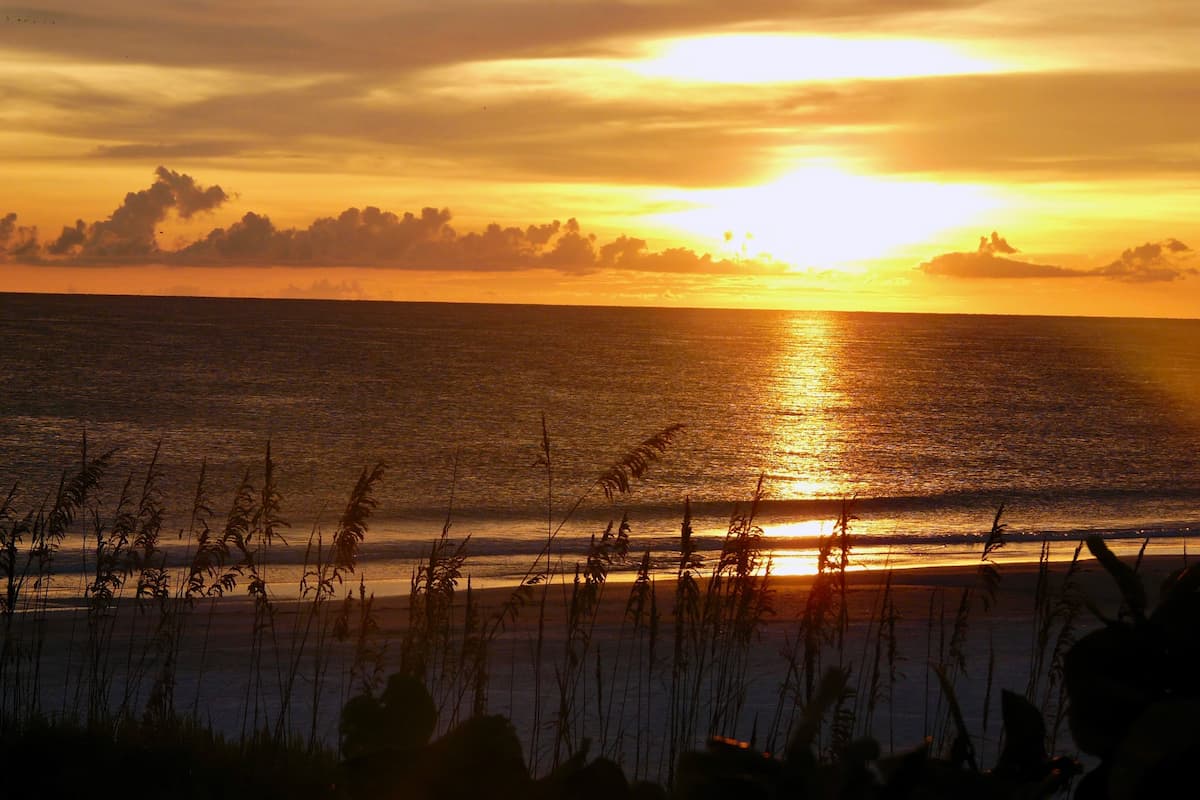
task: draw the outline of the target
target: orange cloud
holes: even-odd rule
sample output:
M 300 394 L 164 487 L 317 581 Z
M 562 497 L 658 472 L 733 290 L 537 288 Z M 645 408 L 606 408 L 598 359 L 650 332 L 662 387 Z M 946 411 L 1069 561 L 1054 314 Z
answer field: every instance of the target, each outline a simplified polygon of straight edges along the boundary
M 230 196 L 219 186 L 202 187 L 191 177 L 159 166 L 155 183 L 149 189 L 130 193 L 107 220 L 66 227 L 56 241 L 41 247 L 32 228 L 17 228 L 15 213 L 4 218 L 0 233 L 7 258 L 50 266 L 163 264 L 185 266 L 265 266 L 366 267 L 411 270 L 482 272 L 550 269 L 566 274 L 584 274 L 606 269 L 669 273 L 746 274 L 781 271 L 783 265 L 747 260 L 715 259 L 683 247 L 651 252 L 645 240 L 624 236 L 603 246 L 574 219 L 519 227 L 490 224 L 483 231 L 460 233 L 451 226 L 451 213 L 448 208 L 425 207 L 418 213 L 395 214 L 375 207 L 349 208 L 337 216 L 319 218 L 304 228 L 277 228 L 268 216 L 250 211 L 230 226 L 216 228 L 192 243 L 172 251 L 160 249 L 155 237 L 156 227 L 171 211 L 183 218 L 221 206 Z
M 595 0 L 567 4 L 513 0 L 444 0 L 434 4 L 365 2 L 350 8 L 320 3 L 297 3 L 284 15 L 272 7 L 218 0 L 196 9 L 146 5 L 135 0 L 111 0 L 94 9 L 45 7 L 37 17 L 55 23 L 52 34 L 10 37 L 7 48 L 40 56 L 61 55 L 75 60 L 120 55 L 137 63 L 205 68 L 215 64 L 234 64 L 249 70 L 276 70 L 281 63 L 299 71 L 397 75 L 447 63 L 507 57 L 611 52 L 617 39 L 685 33 L 773 20 L 780 24 L 861 29 L 925 11 L 975 6 L 980 0 L 864 0 L 796 3 L 792 0 L 757 0 L 747 3 L 730 3 L 725 0 L 655 0 L 617 5 Z
M 72 226 L 64 227 L 59 237 L 45 248 L 50 255 L 68 257 L 78 261 L 105 261 L 152 257 L 160 253 L 155 237 L 157 225 L 173 210 L 181 219 L 187 219 L 200 212 L 214 209 L 229 199 L 220 186 L 201 187 L 190 176 L 172 171 L 161 166 L 156 169 L 156 180 L 148 189 L 128 193 L 123 202 L 108 219 L 89 223 L 79 220 Z
M 1196 268 L 1181 268 L 1177 262 L 1179 258 L 1191 255 L 1192 251 L 1188 246 L 1173 237 L 1161 242 L 1147 243 L 1137 247 L 1126 249 L 1120 257 L 1107 265 L 1091 270 L 1092 274 L 1127 282 L 1143 282 L 1171 281 L 1197 272 Z
M 39 247 L 36 227 L 17 225 L 17 213 L 11 212 L 0 219 L 0 262 L 11 260 L 20 261 L 27 260 L 35 257 Z
M 369 299 L 370 295 L 357 280 L 343 280 L 336 283 L 325 278 L 314 281 L 306 287 L 301 287 L 291 283 L 279 293 L 280 298 L 291 299 L 347 299 L 360 300 Z
M 997 256 L 996 252 L 1010 254 L 1018 252 L 994 231 L 990 239 L 982 236 L 976 252 L 955 252 L 938 255 L 919 266 L 920 271 L 930 275 L 969 279 L 1089 278 L 1103 278 L 1130 283 L 1166 282 L 1197 274 L 1198 270 L 1180 262 L 1192 256 L 1192 249 L 1175 238 L 1126 249 L 1119 258 L 1105 265 L 1089 269 L 1075 269 L 1054 265 L 1040 264 Z

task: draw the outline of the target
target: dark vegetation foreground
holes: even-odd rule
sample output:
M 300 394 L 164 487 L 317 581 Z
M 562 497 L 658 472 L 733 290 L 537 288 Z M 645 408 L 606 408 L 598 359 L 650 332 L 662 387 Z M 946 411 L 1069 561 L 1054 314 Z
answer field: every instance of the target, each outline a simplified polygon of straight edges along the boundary
M 388 654 L 365 586 L 346 591 L 385 467 L 363 470 L 331 537 L 312 531 L 296 605 L 285 615 L 267 587 L 271 549 L 285 527 L 270 450 L 257 486 L 247 477 L 236 490 L 224 523 L 216 524 L 202 470 L 187 531 L 188 559 L 169 565 L 159 539 L 164 517 L 154 464 L 105 501 L 100 485 L 113 455 L 84 456 L 46 501 L 20 510 L 16 486 L 0 503 L 0 776 L 0 797 L 382 798 L 847 798 L 1119 798 L 1196 796 L 1190 777 L 1200 756 L 1200 564 L 1185 565 L 1167 576 L 1152 604 L 1138 567 L 1118 559 L 1097 536 L 1085 544 L 1119 590 L 1119 606 L 1102 609 L 1075 584 L 1083 542 L 1055 585 L 1044 549 L 1033 599 L 1034 663 L 1026 687 L 993 687 L 995 654 L 989 642 L 987 674 L 967 674 L 971 611 L 990 608 L 1002 577 L 991 557 L 1005 542 L 997 512 L 974 581 L 937 615 L 930 600 L 927 653 L 909 658 L 909 669 L 930 676 L 925 685 L 926 739 L 910 750 L 881 744 L 898 693 L 913 690 L 898 668 L 903 647 L 890 574 L 864 617 L 867 645 L 859 651 L 846 644 L 853 614 L 846 577 L 853 540 L 849 505 L 820 547 L 818 567 L 783 656 L 777 703 L 769 720 L 747 712 L 746 692 L 762 627 L 774 610 L 770 559 L 755 521 L 757 491 L 747 509 L 734 511 L 719 558 L 706 565 L 697 552 L 685 507 L 670 593 L 655 591 L 649 551 L 640 560 L 614 641 L 602 642 L 597 622 L 609 571 L 631 559 L 627 519 L 594 536 L 585 560 L 568 568 L 552 559 L 555 537 L 591 491 L 618 497 L 667 449 L 677 425 L 645 440 L 604 472 L 557 520 L 550 490 L 545 548 L 518 586 L 498 608 L 483 608 L 463 575 L 467 542 L 449 539 L 449 521 L 413 575 L 404 630 Z M 242 584 L 249 627 L 241 683 L 205 671 L 215 609 Z M 56 558 L 69 536 L 80 537 L 87 571 L 82 608 L 64 640 L 50 591 Z M 493 679 L 505 637 L 527 652 L 528 701 L 496 715 Z M 221 699 L 240 711 L 240 734 L 217 733 L 205 709 Z M 992 707 L 1003 729 L 993 757 L 982 748 Z M 982 733 L 959 699 L 982 687 Z M 550 436 L 543 430 L 541 466 L 553 487 Z M 337 733 L 323 734 L 322 720 L 333 715 Z M 182 644 L 204 642 L 194 654 Z

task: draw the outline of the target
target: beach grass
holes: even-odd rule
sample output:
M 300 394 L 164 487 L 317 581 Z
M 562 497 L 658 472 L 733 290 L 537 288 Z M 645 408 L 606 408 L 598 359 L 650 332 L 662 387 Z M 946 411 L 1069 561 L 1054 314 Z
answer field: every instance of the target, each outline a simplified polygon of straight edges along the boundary
M 1097 536 L 1080 543 L 1065 566 L 1052 563 L 1047 545 L 1034 565 L 1000 567 L 993 558 L 1007 540 L 1002 507 L 994 512 L 976 568 L 853 572 L 855 508 L 848 499 L 818 550 L 814 576 L 779 578 L 757 517 L 763 482 L 732 512 L 720 550 L 707 560 L 696 547 L 689 505 L 683 504 L 677 547 L 670 553 L 631 552 L 635 524 L 617 508 L 577 562 L 563 557 L 557 539 L 592 494 L 619 501 L 669 449 L 681 426 L 670 426 L 637 443 L 578 492 L 559 498 L 552 438 L 543 420 L 539 465 L 544 471 L 548 509 L 541 551 L 511 588 L 474 589 L 470 577 L 471 539 L 452 537 L 452 507 L 402 597 L 376 599 L 355 569 L 387 465 L 362 470 L 332 533 L 309 531 L 300 582 L 286 599 L 270 581 L 273 549 L 286 539 L 284 492 L 269 444 L 262 463 L 235 486 L 222 522 L 202 464 L 188 516 L 181 564 L 168 563 L 157 449 L 148 466 L 114 481 L 116 454 L 91 452 L 87 440 L 54 491 L 39 495 L 14 486 L 0 503 L 0 625 L 0 718 L 6 763 L 15 770 L 31 748 L 54 748 L 121 763 L 140 747 L 183 772 L 252 769 L 246 788 L 278 769 L 282 795 L 375 796 L 403 784 L 443 793 L 464 759 L 482 760 L 507 777 L 491 789 L 562 796 L 581 781 L 652 794 L 664 788 L 681 797 L 838 792 L 841 797 L 867 797 L 906 781 L 936 797 L 977 790 L 992 796 L 1047 796 L 1068 791 L 1083 756 L 1093 768 L 1089 780 L 1140 785 L 1122 744 L 1129 735 L 1162 744 L 1136 725 L 1147 708 L 1174 726 L 1194 690 L 1132 662 L 1130 681 L 1144 696 L 1119 719 L 1080 720 L 1077 703 L 1094 715 L 1095 669 L 1079 655 L 1081 646 L 1103 653 L 1130 642 L 1150 642 L 1164 652 L 1194 654 L 1199 637 L 1188 614 L 1200 582 L 1195 566 L 1119 560 Z M 75 597 L 57 591 L 68 577 L 57 570 L 66 548 L 77 548 L 83 570 Z M 1145 573 L 1163 582 L 1160 604 L 1152 608 Z M 634 570 L 633 581 L 609 581 L 617 568 Z M 475 786 L 459 775 L 456 792 Z

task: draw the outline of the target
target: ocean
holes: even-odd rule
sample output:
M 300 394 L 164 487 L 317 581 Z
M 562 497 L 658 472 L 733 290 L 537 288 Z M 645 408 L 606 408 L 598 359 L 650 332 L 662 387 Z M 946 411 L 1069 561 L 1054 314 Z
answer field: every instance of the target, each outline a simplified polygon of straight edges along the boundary
M 129 475 L 140 480 L 158 447 L 170 543 L 178 553 L 202 465 L 218 528 L 243 475 L 260 482 L 268 442 L 275 463 L 288 542 L 278 556 L 298 572 L 310 533 L 331 531 L 362 468 L 387 463 L 359 567 L 377 591 L 405 591 L 415 562 L 448 523 L 451 539 L 468 540 L 466 570 L 478 584 L 516 582 L 579 498 L 555 542 L 555 557 L 571 563 L 607 524 L 628 515 L 632 566 L 647 549 L 657 570 L 673 572 L 684 505 L 689 502 L 703 553 L 713 556 L 735 507 L 744 512 L 761 478 L 763 499 L 756 516 L 779 573 L 811 570 L 819 537 L 829 533 L 844 501 L 851 511 L 856 566 L 948 564 L 976 560 L 1001 503 L 1010 559 L 1035 559 L 1043 540 L 1066 558 L 1083 532 L 1100 532 L 1123 551 L 1184 549 L 1200 518 L 1200 320 L 1166 320 L 39 295 L 0 295 L 0 481 L 17 486 L 20 508 L 36 507 L 78 461 L 84 436 L 90 454 L 116 450 L 99 495 L 111 503 Z M 638 442 L 677 422 L 685 427 L 630 491 L 609 502 L 595 484 L 597 476 Z M 539 462 L 544 421 L 550 444 L 550 469 Z M 72 546 L 63 546 L 60 569 L 79 568 Z

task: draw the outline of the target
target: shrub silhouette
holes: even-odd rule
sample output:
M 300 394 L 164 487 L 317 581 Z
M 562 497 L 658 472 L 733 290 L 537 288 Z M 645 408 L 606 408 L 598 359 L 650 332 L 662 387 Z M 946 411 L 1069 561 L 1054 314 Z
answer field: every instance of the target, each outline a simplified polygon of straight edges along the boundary
M 391 676 L 378 699 L 367 692 L 350 699 L 343 708 L 340 730 L 344 760 L 342 767 L 343 785 L 351 797 L 372 798 L 400 797 L 474 800 L 479 797 L 512 798 L 528 796 L 530 780 L 518 738 L 507 718 L 497 715 L 472 717 L 454 728 L 438 740 L 429 742 L 438 722 L 435 704 L 424 684 L 412 675 L 397 673 Z
M 436 726 L 435 704 L 423 684 L 412 675 L 393 674 L 379 699 L 365 693 L 350 699 L 343 709 L 341 726 L 342 744 L 346 757 L 341 766 L 341 786 L 351 798 L 383 798 L 396 797 L 445 800 L 477 800 L 481 797 L 521 800 L 666 800 L 665 791 L 653 784 L 641 782 L 631 786 L 619 764 L 604 757 L 588 761 L 588 742 L 537 782 L 530 775 L 519 740 L 511 723 L 503 715 L 478 715 L 465 720 L 434 741 L 429 740 Z
M 420 748 L 428 742 L 436 726 L 437 711 L 425 686 L 415 677 L 398 673 L 390 677 L 379 699 L 369 694 L 361 694 L 348 701 L 342 711 L 340 729 L 342 752 L 349 759 L 383 751 L 412 751 Z
M 1039 711 L 1022 696 L 1004 691 L 1001 708 L 1006 730 L 1006 746 L 995 769 L 985 773 L 974 764 L 965 745 L 954 747 L 946 758 L 932 756 L 928 742 L 908 752 L 882 757 L 880 745 L 870 737 L 853 740 L 822 757 L 814 749 L 814 737 L 823 716 L 830 711 L 846 675 L 837 669 L 827 671 L 809 709 L 781 759 L 753 750 L 747 743 L 718 738 L 710 741 L 705 751 L 685 753 L 680 759 L 674 796 L 680 800 L 718 800 L 725 798 L 837 797 L 849 800 L 872 798 L 1046 798 L 1065 790 L 1076 770 L 1073 762 L 1068 758 L 1049 759 L 1044 748 L 1045 726 Z
M 1148 613 L 1145 589 L 1135 570 L 1114 556 L 1099 536 L 1089 536 L 1087 547 L 1118 584 L 1123 602 L 1116 618 L 1109 618 L 1096 609 L 1105 626 L 1079 639 L 1069 652 L 1064 664 L 1071 732 L 1081 750 L 1099 758 L 1101 763 L 1081 781 L 1075 796 L 1084 800 L 1178 795 L 1179 787 L 1191 784 L 1191 775 L 1200 751 L 1200 689 L 1194 679 L 1200 651 L 1200 564 L 1194 564 L 1171 574 L 1163 584 L 1159 605 Z

